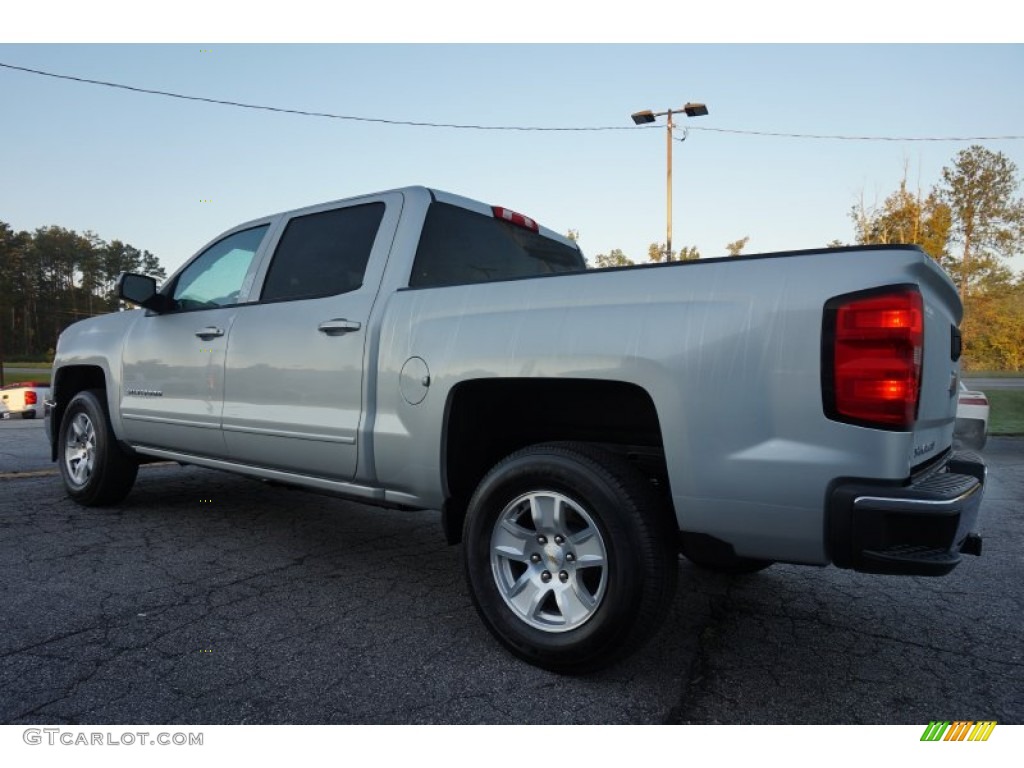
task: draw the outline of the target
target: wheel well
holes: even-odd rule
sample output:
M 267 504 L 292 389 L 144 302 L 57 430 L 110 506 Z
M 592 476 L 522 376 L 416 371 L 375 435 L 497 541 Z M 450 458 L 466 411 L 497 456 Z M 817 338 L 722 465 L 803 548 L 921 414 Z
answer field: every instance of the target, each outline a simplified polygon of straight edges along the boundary
M 453 389 L 448 401 L 443 442 L 443 475 L 446 493 L 443 517 L 446 537 L 451 544 L 459 541 L 467 504 L 475 489 L 486 473 L 504 457 L 526 446 L 543 442 L 570 441 L 593 443 L 627 456 L 656 484 L 668 490 L 661 431 L 654 404 L 647 392 L 638 386 L 622 382 L 582 379 L 487 379 L 461 383 Z
M 72 398 L 81 391 L 88 389 L 106 389 L 106 384 L 104 372 L 99 366 L 63 366 L 56 372 L 51 389 L 51 398 L 55 403 L 51 415 L 50 427 L 51 435 L 51 461 L 57 461 L 57 439 L 64 410 Z

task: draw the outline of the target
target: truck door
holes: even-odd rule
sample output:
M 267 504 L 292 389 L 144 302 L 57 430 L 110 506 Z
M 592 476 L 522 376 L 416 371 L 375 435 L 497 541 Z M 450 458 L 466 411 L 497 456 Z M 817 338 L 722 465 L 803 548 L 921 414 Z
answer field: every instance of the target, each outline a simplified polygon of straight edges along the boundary
M 232 326 L 227 350 L 223 428 L 229 457 L 246 464 L 338 480 L 350 479 L 356 474 L 359 430 L 365 399 L 364 362 L 368 354 L 369 322 L 400 211 L 402 195 L 393 193 L 306 209 L 285 220 L 272 254 L 256 279 L 261 288 L 259 303 L 240 308 Z
M 196 256 L 165 291 L 174 299 L 174 309 L 161 314 L 145 313 L 131 328 L 124 342 L 121 410 L 126 438 L 132 443 L 219 457 L 225 453 L 220 423 L 223 400 L 224 368 L 227 337 L 240 300 L 244 300 L 256 274 L 258 251 L 270 225 L 265 223 L 227 235 Z

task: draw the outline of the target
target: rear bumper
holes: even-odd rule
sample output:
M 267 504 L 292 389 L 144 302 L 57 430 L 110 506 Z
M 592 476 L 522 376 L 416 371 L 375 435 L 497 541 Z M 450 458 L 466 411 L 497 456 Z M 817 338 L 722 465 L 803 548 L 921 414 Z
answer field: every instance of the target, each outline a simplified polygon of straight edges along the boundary
M 34 419 L 38 414 L 37 409 L 33 407 L 17 411 L 6 410 L 0 413 L 0 418 L 5 419 Z
M 949 572 L 959 564 L 962 554 L 981 554 L 981 540 L 977 533 L 979 509 L 983 497 L 987 471 L 982 458 L 973 452 L 954 453 L 945 465 L 918 482 L 905 486 L 892 486 L 879 481 L 857 480 L 841 481 L 830 492 L 827 514 L 827 534 L 832 562 L 839 567 L 872 573 L 939 576 Z

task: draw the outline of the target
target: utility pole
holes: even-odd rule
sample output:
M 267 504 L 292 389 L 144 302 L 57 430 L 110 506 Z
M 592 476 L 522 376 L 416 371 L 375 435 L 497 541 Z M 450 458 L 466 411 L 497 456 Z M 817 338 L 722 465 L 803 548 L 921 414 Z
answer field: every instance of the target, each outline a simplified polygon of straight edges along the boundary
M 704 116 L 708 114 L 708 109 L 704 103 L 689 103 L 678 109 L 671 109 L 661 112 L 655 112 L 648 110 L 633 113 L 631 117 L 636 125 L 653 123 L 658 116 L 667 116 L 666 153 L 666 262 L 672 259 L 672 210 L 673 206 L 672 197 L 672 145 L 674 124 L 673 119 L 673 113 L 682 112 L 690 117 Z

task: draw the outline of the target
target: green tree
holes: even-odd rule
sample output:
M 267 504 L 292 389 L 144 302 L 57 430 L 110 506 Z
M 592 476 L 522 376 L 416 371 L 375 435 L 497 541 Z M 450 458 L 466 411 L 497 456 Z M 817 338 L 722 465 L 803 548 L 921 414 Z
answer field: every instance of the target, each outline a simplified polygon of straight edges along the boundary
M 141 268 L 143 274 L 153 277 L 159 282 L 165 280 L 167 276 L 165 269 L 161 266 L 157 257 L 146 249 L 141 252 Z
M 648 261 L 655 263 L 661 263 L 665 261 L 682 261 L 699 259 L 700 255 L 696 246 L 685 246 L 678 251 L 667 254 L 667 246 L 663 243 L 654 242 L 649 245 L 648 254 Z
M 114 281 L 121 270 L 143 272 L 162 280 L 167 276 L 153 253 L 116 241 L 108 245 L 92 232 L 82 234 L 57 226 L 42 227 L 31 233 L 23 232 L 15 233 L 7 223 L 0 222 L 0 356 L 38 358 L 54 347 L 59 333 L 73 321 L 116 309 L 117 301 L 113 293 Z
M 32 238 L 29 254 L 33 266 L 35 291 L 33 306 L 34 325 L 40 337 L 48 340 L 47 347 L 53 346 L 59 333 L 66 325 L 90 314 L 87 308 L 90 302 L 83 287 L 83 275 L 92 269 L 94 248 L 99 242 L 95 235 L 85 236 L 58 226 L 38 228 Z M 90 274 L 89 283 L 94 278 Z
M 972 295 L 971 311 L 965 315 L 961 328 L 964 341 L 963 367 L 968 370 L 1024 370 L 1024 275 L 1020 275 L 1016 280 Z
M 950 210 L 934 190 L 926 197 L 908 191 L 906 171 L 898 189 L 887 197 L 879 208 L 867 208 L 863 200 L 851 210 L 851 217 L 854 221 L 856 242 L 860 244 L 917 244 L 947 269 L 948 255 L 947 246 L 950 234 Z
M 949 271 L 949 247 L 952 225 L 952 213 L 949 205 L 942 200 L 937 191 L 933 189 L 925 199 L 922 206 L 922 220 L 918 239 L 915 243 L 921 245 L 922 249 Z
M 1024 289 L 1021 276 L 1016 279 L 1004 260 L 1024 246 L 1024 203 L 1017 197 L 1019 185 L 1016 166 L 1001 154 L 975 145 L 958 153 L 951 166 L 942 169 L 942 182 L 925 195 L 909 191 L 905 169 L 901 185 L 878 206 L 870 209 L 862 202 L 851 209 L 858 244 L 910 243 L 919 245 L 952 276 L 959 288 L 965 311 L 962 325 L 965 369 L 1018 369 L 1024 356 Z
M 31 274 L 28 257 L 28 249 L 31 239 L 27 232 L 15 232 L 6 222 L 0 222 L 0 357 L 7 357 L 31 344 L 32 325 L 28 320 L 31 313 L 29 302 L 35 291 L 26 290 Z
M 636 264 L 624 254 L 621 249 L 616 248 L 611 250 L 609 254 L 598 254 L 595 258 L 595 265 L 599 268 L 623 266 L 631 266 Z
M 960 253 L 948 259 L 966 306 L 968 296 L 975 289 L 983 291 L 994 283 L 1005 282 L 1007 274 L 1001 260 L 1019 251 L 1024 243 L 1024 200 L 1016 196 L 1019 188 L 1016 165 L 1000 152 L 994 152 L 978 145 L 974 145 L 957 153 L 951 167 L 944 167 L 938 195 L 950 209 L 950 239 L 960 247 Z
M 749 241 L 751 237 L 745 236 L 742 238 L 727 244 L 725 247 L 731 257 L 740 255 L 742 251 Z
M 100 272 L 104 295 L 110 310 L 117 309 L 117 299 L 114 293 L 118 276 L 123 272 L 132 272 L 145 274 L 153 277 L 160 281 L 166 278 L 166 273 L 155 256 L 148 251 L 142 250 L 118 240 L 113 240 L 102 249 Z

